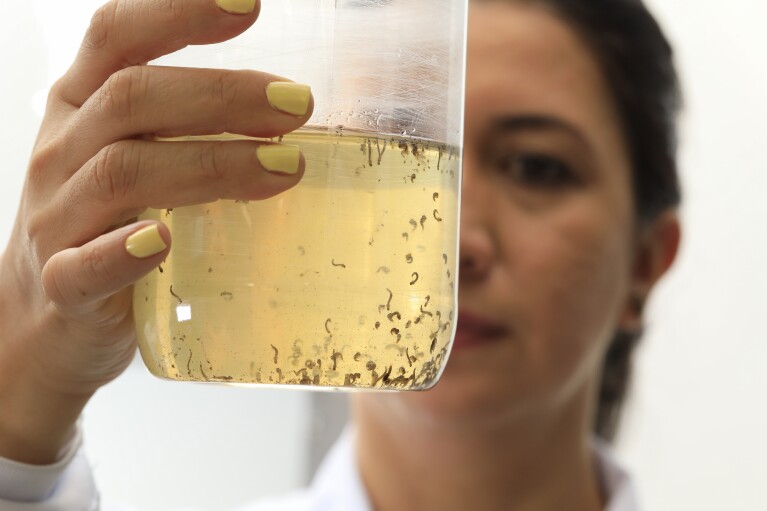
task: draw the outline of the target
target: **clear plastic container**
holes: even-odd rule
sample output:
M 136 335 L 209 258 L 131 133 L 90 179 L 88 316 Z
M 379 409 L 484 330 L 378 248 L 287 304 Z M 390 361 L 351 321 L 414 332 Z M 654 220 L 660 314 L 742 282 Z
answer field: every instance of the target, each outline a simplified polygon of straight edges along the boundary
M 307 160 L 306 176 L 297 187 L 272 199 L 249 203 L 228 201 L 147 213 L 144 217 L 159 219 L 170 228 L 175 244 L 165 264 L 135 286 L 134 311 L 142 357 L 152 374 L 173 380 L 306 385 L 317 388 L 427 389 L 437 381 L 447 361 L 455 324 L 467 0 L 263 0 L 261 17 L 255 26 L 234 41 L 215 46 L 192 48 L 163 59 L 162 64 L 261 70 L 312 85 L 316 107 L 307 127 L 284 137 L 281 142 L 299 145 Z

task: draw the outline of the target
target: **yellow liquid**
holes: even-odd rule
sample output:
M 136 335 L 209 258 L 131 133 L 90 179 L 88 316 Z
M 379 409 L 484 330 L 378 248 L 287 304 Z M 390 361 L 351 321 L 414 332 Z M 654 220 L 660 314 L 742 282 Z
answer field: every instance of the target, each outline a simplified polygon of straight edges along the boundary
M 141 352 L 148 369 L 157 376 L 178 380 L 370 388 L 423 389 L 434 385 L 443 368 L 452 339 L 456 299 L 457 217 L 460 164 L 457 150 L 443 145 L 358 134 L 332 134 L 300 130 L 282 141 L 300 146 L 307 160 L 306 176 L 296 188 L 269 200 L 254 202 L 221 201 L 206 205 L 148 212 L 144 217 L 162 220 L 173 233 L 173 249 L 163 266 L 135 285 L 134 310 Z

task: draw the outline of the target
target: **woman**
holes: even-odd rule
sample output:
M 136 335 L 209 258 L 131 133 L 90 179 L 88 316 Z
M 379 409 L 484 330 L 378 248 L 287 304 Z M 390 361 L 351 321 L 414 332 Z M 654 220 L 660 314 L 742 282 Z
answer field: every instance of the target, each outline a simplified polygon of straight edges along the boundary
M 459 317 L 455 347 L 442 382 L 430 392 L 354 396 L 354 430 L 340 443 L 311 491 L 263 509 L 488 510 L 630 510 L 636 506 L 622 474 L 592 437 L 594 431 L 608 440 L 615 431 L 632 347 L 641 329 L 643 303 L 674 260 L 681 232 L 674 209 L 679 200 L 674 157 L 677 87 L 668 44 L 639 0 L 474 0 L 470 22 Z M 247 29 L 258 15 L 252 0 L 206 0 L 157 2 L 137 0 L 108 3 L 95 17 L 74 65 L 52 90 L 47 113 L 31 162 L 16 229 L 0 265 L 0 395 L 3 411 L 0 428 L 0 496 L 3 509 L 22 509 L 15 501 L 35 501 L 24 509 L 91 509 L 98 501 L 81 458 L 71 463 L 77 445 L 76 420 L 94 391 L 121 373 L 135 352 L 130 312 L 130 283 L 157 266 L 169 252 L 170 235 L 162 225 L 129 222 L 142 208 L 210 201 L 210 174 L 225 157 L 227 165 L 216 181 L 216 198 L 252 199 L 272 196 L 298 183 L 304 162 L 254 160 L 255 145 L 159 144 L 141 138 L 142 133 L 166 136 L 226 131 L 269 138 L 296 129 L 309 118 L 313 102 L 302 86 L 265 93 L 273 78 L 259 73 L 229 73 L 145 68 L 139 64 L 186 45 L 222 41 Z M 221 84 L 252 93 L 225 96 Z M 184 109 L 192 100 L 200 108 Z

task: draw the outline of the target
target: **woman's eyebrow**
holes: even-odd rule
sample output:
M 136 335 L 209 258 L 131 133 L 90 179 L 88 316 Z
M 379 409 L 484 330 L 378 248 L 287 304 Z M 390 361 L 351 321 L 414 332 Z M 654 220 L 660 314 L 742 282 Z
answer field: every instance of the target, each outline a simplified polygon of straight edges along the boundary
M 582 131 L 574 125 L 556 117 L 537 114 L 526 114 L 524 115 L 507 115 L 493 119 L 490 124 L 489 134 L 492 136 L 503 135 L 509 132 L 526 131 L 555 131 L 566 134 L 575 139 L 586 148 L 593 153 L 593 147 Z

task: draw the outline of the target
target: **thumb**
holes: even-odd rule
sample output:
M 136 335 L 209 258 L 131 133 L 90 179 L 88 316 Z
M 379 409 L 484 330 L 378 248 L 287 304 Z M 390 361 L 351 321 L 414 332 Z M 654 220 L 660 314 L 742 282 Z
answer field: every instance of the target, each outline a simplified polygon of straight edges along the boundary
M 170 233 L 163 224 L 149 221 L 132 224 L 103 235 L 80 247 L 63 250 L 51 257 L 44 267 L 42 273 L 42 282 L 44 290 L 49 299 L 61 309 L 74 315 L 90 312 L 106 299 L 128 286 L 157 267 L 168 254 L 170 245 Z

